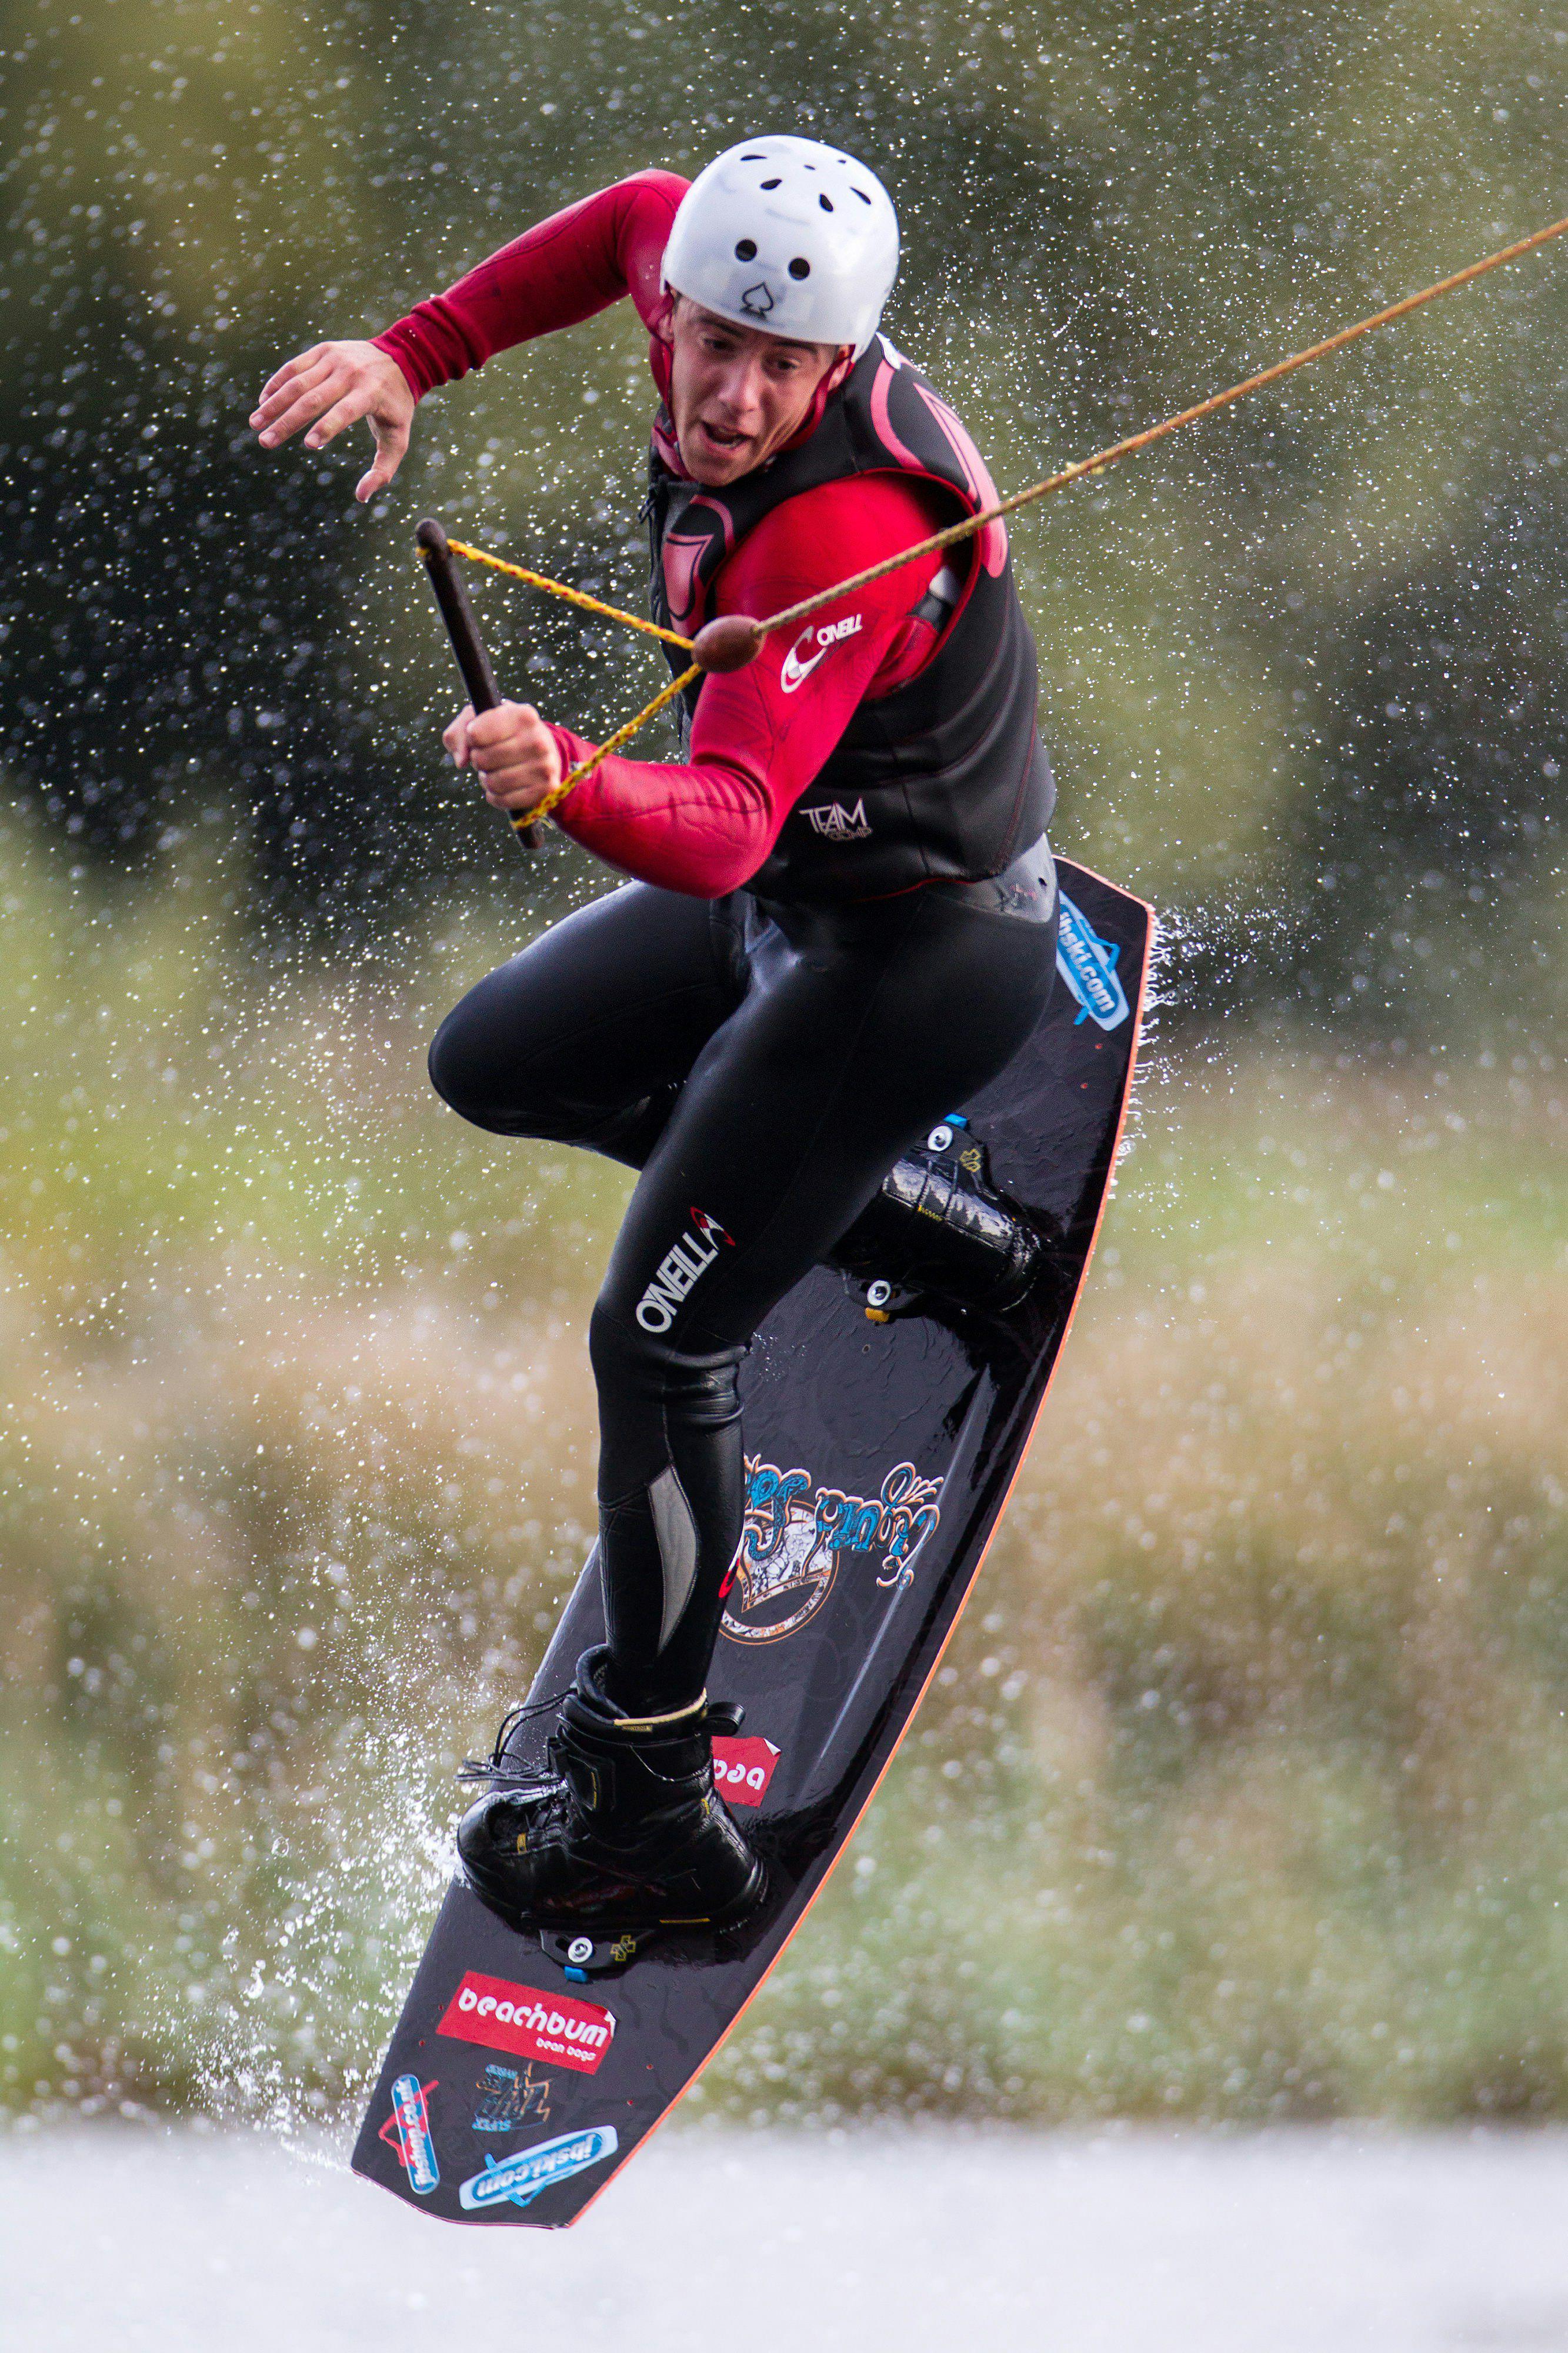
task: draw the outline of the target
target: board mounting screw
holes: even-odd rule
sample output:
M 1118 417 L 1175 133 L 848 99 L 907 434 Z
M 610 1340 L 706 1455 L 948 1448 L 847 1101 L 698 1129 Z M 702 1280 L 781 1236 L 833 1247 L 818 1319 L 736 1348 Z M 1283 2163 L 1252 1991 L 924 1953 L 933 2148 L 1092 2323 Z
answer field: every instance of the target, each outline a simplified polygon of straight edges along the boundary
M 933 1128 L 927 1140 L 929 1149 L 937 1152 L 946 1151 L 952 1143 L 953 1135 L 952 1127 L 944 1123 Z
M 571 1941 L 567 1948 L 567 1958 L 574 1963 L 582 1964 L 591 1959 L 594 1952 L 593 1940 L 585 1936 L 578 1936 Z

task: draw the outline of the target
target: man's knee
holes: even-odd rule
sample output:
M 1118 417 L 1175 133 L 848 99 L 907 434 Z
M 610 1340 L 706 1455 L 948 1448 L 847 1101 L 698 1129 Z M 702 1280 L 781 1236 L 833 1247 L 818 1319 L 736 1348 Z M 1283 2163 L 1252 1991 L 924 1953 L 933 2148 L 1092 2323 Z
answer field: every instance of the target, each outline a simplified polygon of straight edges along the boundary
M 447 1105 L 472 1124 L 503 1133 L 497 1121 L 492 1073 L 474 1035 L 472 1023 L 465 1018 L 465 1008 L 460 1004 L 442 1021 L 428 1049 L 427 1070 L 431 1084 Z
M 660 1331 L 607 1294 L 601 1294 L 589 1323 L 589 1356 L 601 1398 L 656 1407 L 668 1419 L 691 1427 L 720 1428 L 740 1418 L 738 1371 L 743 1349 L 741 1344 L 702 1349 L 676 1342 L 669 1331 Z

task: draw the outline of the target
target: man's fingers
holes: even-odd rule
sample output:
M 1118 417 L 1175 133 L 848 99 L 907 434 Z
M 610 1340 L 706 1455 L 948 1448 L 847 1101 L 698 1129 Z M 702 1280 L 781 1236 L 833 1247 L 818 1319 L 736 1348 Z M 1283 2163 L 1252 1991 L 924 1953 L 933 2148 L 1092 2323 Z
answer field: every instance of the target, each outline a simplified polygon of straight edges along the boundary
M 510 767 L 541 767 L 548 765 L 552 747 L 544 730 L 537 724 L 521 728 L 515 724 L 515 715 L 499 711 L 479 714 L 468 730 L 468 754 L 470 764 L 483 775 L 499 774 Z M 487 721 L 511 718 L 514 723 L 498 728 L 485 725 Z
M 401 456 L 378 455 L 371 469 L 362 477 L 355 488 L 354 496 L 357 502 L 363 503 L 371 500 L 390 483 L 397 470 Z
M 405 426 L 385 424 L 373 416 L 370 422 L 376 439 L 377 453 L 374 463 L 356 487 L 355 497 L 361 502 L 367 501 L 392 480 L 409 446 L 409 433 Z
M 504 771 L 483 776 L 483 796 L 490 805 L 510 810 L 531 808 L 542 800 L 551 788 L 551 785 L 531 767 Z
M 485 745 L 493 745 L 523 733 L 544 733 L 536 709 L 531 706 L 505 702 L 479 714 L 473 719 L 473 731 L 476 742 Z
M 476 715 L 469 706 L 444 731 L 443 743 L 458 766 L 468 765 L 477 772 L 488 802 L 512 811 L 533 807 L 559 781 L 560 764 L 552 737 L 533 706 L 505 703 Z
M 316 345 L 291 359 L 273 374 L 263 386 L 259 397 L 258 406 L 266 401 L 298 375 L 309 368 L 321 357 L 328 347 L 324 345 Z
M 300 363 L 272 380 L 264 390 L 250 420 L 253 425 L 263 427 L 292 406 L 301 396 L 320 384 L 331 372 L 332 364 L 329 356 L 322 355 L 308 365 Z
M 395 363 L 370 343 L 339 343 L 315 345 L 273 374 L 249 419 L 262 448 L 271 450 L 301 432 L 310 452 L 323 450 L 355 422 L 367 417 L 377 446 L 374 459 L 355 487 L 355 497 L 362 504 L 384 489 L 395 474 L 408 448 L 415 399 Z
M 282 410 L 262 428 L 259 437 L 263 446 L 272 447 L 313 423 L 343 395 L 343 378 L 335 371 L 320 383 L 299 394 L 292 405 Z
M 306 436 L 306 447 L 312 449 L 323 448 L 364 415 L 374 395 L 369 387 L 361 386 L 343 391 L 339 384 L 326 388 L 327 396 L 336 390 L 339 396 L 326 406 Z

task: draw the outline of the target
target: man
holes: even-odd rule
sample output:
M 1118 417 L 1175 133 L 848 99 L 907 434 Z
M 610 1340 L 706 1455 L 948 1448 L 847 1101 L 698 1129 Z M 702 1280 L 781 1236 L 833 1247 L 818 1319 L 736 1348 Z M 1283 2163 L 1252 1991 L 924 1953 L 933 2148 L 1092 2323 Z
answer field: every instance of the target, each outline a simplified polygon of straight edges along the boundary
M 759 1322 L 867 1211 L 899 1155 L 1008 1063 L 1043 1012 L 1055 963 L 1056 890 L 1045 830 L 1053 794 L 1035 725 L 1036 663 L 998 523 L 953 552 L 915 561 L 773 638 L 747 669 L 705 678 L 689 697 L 688 756 L 676 765 L 609 758 L 559 807 L 558 822 L 633 881 L 570 917 L 468 992 L 431 1048 L 431 1079 L 450 1106 L 491 1132 L 582 1144 L 640 1171 L 589 1331 L 600 1405 L 600 1545 L 608 1641 L 584 1657 L 551 1745 L 552 1777 L 540 1788 L 495 1788 L 460 1824 L 458 1850 L 477 1892 L 516 1926 L 616 1933 L 739 1917 L 759 1896 L 761 1867 L 712 1787 L 711 1732 L 733 1722 L 704 1689 L 742 1526 L 744 1477 L 736 1369 Z M 537 227 L 370 343 L 318 344 L 272 377 L 252 420 L 268 448 L 300 431 L 318 448 L 363 418 L 377 441 L 361 499 L 385 488 L 404 455 L 416 399 L 517 342 L 574 322 L 629 294 L 647 327 L 658 392 L 649 501 L 655 612 L 686 635 L 724 613 L 764 617 L 984 507 L 994 494 L 958 418 L 876 329 L 898 266 L 898 224 L 888 195 L 860 163 L 816 142 L 766 136 L 728 151 L 691 183 L 644 172 Z M 456 718 L 444 741 L 506 811 L 534 807 L 588 747 L 527 704 Z

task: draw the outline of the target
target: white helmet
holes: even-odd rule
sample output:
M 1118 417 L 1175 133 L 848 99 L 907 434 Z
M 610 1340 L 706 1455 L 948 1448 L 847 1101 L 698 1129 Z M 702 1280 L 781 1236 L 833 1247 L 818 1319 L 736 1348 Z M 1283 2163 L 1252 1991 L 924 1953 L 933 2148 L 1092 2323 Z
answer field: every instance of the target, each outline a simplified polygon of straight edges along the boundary
M 795 340 L 853 345 L 857 358 L 868 348 L 893 283 L 899 262 L 898 216 L 884 187 L 866 167 L 837 149 L 806 139 L 779 134 L 747 141 L 723 153 L 693 181 L 676 213 L 663 262 L 664 284 L 724 319 Z

